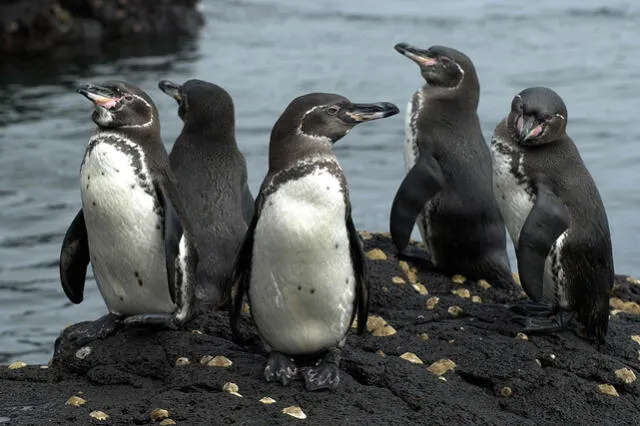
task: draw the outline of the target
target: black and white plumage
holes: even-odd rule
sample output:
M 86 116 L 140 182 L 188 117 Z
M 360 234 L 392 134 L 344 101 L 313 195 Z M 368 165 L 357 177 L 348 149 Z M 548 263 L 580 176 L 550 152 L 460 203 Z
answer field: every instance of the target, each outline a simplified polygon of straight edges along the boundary
M 398 109 L 393 104 L 354 104 L 344 97 L 332 94 L 312 93 L 294 99 L 279 118 L 272 131 L 269 152 L 269 170 L 256 201 L 256 209 L 236 264 L 232 291 L 231 328 L 238 335 L 238 323 L 244 294 L 248 294 L 253 320 L 270 356 L 265 371 L 265 378 L 286 384 L 297 375 L 297 367 L 288 356 L 327 353 L 317 366 L 302 370 L 307 389 L 335 388 L 339 381 L 338 367 L 340 350 L 357 311 L 359 333 L 364 330 L 368 309 L 368 286 L 365 259 L 360 239 L 353 224 L 347 184 L 341 168 L 332 149 L 333 144 L 347 134 L 352 127 L 361 122 L 387 117 L 397 113 Z
M 523 310 L 529 316 L 535 311 L 551 316 L 558 311 L 575 313 L 589 335 L 603 342 L 608 328 L 609 298 L 614 279 L 614 271 L 609 227 L 605 209 L 594 181 L 584 164 L 577 148 L 566 132 L 567 108 L 558 93 L 546 87 L 531 87 L 517 94 L 512 101 L 510 114 L 495 128 L 491 143 L 494 172 L 494 191 L 516 251 L 521 282 L 525 291 L 537 306 L 529 306 Z M 561 315 L 549 323 L 527 320 L 530 331 L 552 331 L 564 327 L 568 321 Z
M 60 257 L 60 274 L 62 286 L 69 299 L 74 303 L 82 302 L 87 267 L 90 261 L 98 286 L 110 314 L 97 321 L 93 330 L 85 331 L 89 339 L 92 333 L 103 334 L 109 332 L 121 319 L 130 324 L 154 324 L 169 327 L 174 327 L 188 320 L 192 313 L 192 302 L 197 256 L 187 225 L 181 218 L 182 207 L 176 200 L 174 179 L 169 168 L 167 154 L 161 139 L 157 110 L 149 96 L 135 86 L 119 81 L 109 81 L 101 85 L 88 84 L 77 90 L 94 103 L 95 109 L 92 117 L 98 128 L 87 145 L 80 172 L 82 208 L 68 229 L 63 241 Z
M 460 273 L 472 279 L 485 279 L 501 288 L 513 288 L 514 284 L 507 255 L 504 223 L 492 192 L 492 177 L 490 152 L 481 131 L 477 110 L 479 99 L 479 83 L 474 66 L 466 55 L 449 47 L 433 46 L 425 51 L 402 42 L 394 47 L 397 51 L 417 63 L 426 82 L 410 99 L 405 120 L 405 141 L 404 158 L 406 175 L 395 196 L 390 215 L 390 231 L 400 256 L 415 257 L 407 249 L 413 226 L 417 223 L 426 249 L 427 267 L 449 275 Z
M 198 298 L 206 305 L 218 306 L 230 280 L 233 266 L 250 221 L 253 216 L 254 200 L 248 185 L 246 162 L 236 143 L 235 132 L 235 117 L 233 100 L 227 91 L 215 84 L 192 78 L 181 85 L 165 80 L 158 83 L 160 89 L 178 102 L 178 113 L 184 124 L 181 132 L 171 150 L 169 157 L 171 168 L 177 179 L 179 189 L 178 194 L 192 228 L 199 256 L 198 271 Z

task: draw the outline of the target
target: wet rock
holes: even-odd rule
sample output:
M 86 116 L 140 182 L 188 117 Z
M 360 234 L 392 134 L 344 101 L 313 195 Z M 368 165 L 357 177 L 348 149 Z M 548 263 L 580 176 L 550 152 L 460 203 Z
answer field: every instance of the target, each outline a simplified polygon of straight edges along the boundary
M 12 370 L 2 365 L 0 371 L 0 416 L 11 418 L 12 424 L 152 424 L 149 418 L 150 410 L 159 406 L 169 411 L 176 424 L 290 424 L 297 421 L 312 424 L 345 424 L 345 419 L 364 424 L 425 424 L 425 418 L 432 425 L 473 424 L 527 425 L 578 424 L 631 424 L 640 414 L 640 381 L 626 383 L 621 370 L 640 371 L 640 316 L 623 312 L 610 319 L 606 344 L 598 346 L 582 338 L 576 326 L 552 335 L 529 334 L 528 340 L 515 339 L 520 328 L 506 305 L 514 300 L 509 293 L 468 280 L 462 285 L 453 283 L 450 277 L 415 269 L 411 262 L 402 268 L 389 237 L 374 233 L 365 242 L 365 252 L 378 248 L 386 254 L 386 260 L 368 260 L 371 278 L 370 320 L 366 332 L 360 336 L 350 329 L 340 366 L 340 386 L 333 392 L 306 392 L 300 379 L 283 388 L 279 383 L 265 383 L 263 372 L 267 357 L 248 314 L 242 314 L 239 326 L 245 341 L 232 342 L 227 312 L 210 312 L 194 319 L 182 330 L 151 331 L 141 328 L 125 329 L 102 340 L 90 342 L 91 353 L 82 359 L 75 356 L 80 347 L 66 340 L 67 332 L 62 335 L 50 369 L 34 365 Z M 618 275 L 613 296 L 625 302 L 640 303 L 640 286 Z M 430 298 L 421 295 L 413 289 L 405 269 L 415 274 L 415 282 L 428 283 Z M 482 296 L 483 304 L 450 293 L 463 287 Z M 299 407 L 308 418 L 302 421 L 281 412 L 286 407 Z M 218 354 L 234 362 L 226 368 L 208 366 Z M 71 395 L 81 395 L 88 403 L 78 407 L 64 405 Z M 602 394 L 598 385 L 616 386 L 619 397 Z M 91 410 L 100 410 L 109 415 L 107 421 L 88 417 Z M 448 307 L 457 305 L 465 312 L 456 318 L 448 314 Z M 372 334 L 391 325 L 395 333 L 380 337 Z M 391 278 L 401 276 L 408 282 L 404 285 L 394 285 Z M 181 356 L 192 361 L 188 366 L 174 365 Z M 412 353 L 425 364 L 421 365 L 405 360 Z M 242 398 L 230 394 L 232 384 L 237 386 Z M 440 301 L 426 309 L 427 299 Z M 512 390 L 510 396 L 503 396 L 506 387 Z
M 142 38 L 173 38 L 181 36 L 194 36 L 204 24 L 204 18 L 198 7 L 199 0 L 179 0 L 165 1 L 147 0 L 125 1 L 87 0 L 21 0 L 23 1 L 0 2 L 0 54 L 39 55 L 51 54 L 63 47 L 74 46 L 92 46 L 97 44 L 134 38 L 138 41 Z

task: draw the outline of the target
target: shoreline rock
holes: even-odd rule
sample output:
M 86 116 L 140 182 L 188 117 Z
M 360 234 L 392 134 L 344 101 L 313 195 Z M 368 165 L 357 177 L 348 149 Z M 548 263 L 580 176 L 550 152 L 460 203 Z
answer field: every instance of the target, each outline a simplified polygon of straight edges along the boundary
M 24 0 L 12 2 L 0 2 L 0 55 L 30 55 L 55 54 L 59 48 L 72 46 L 79 47 L 88 43 L 100 43 L 130 38 L 137 40 L 153 37 L 163 37 L 170 38 L 195 35 L 204 24 L 204 17 L 198 9 L 198 0 Z
M 411 265 L 398 261 L 388 235 L 362 232 L 366 252 L 376 250 L 368 261 L 371 272 L 372 300 L 367 334 L 349 336 L 341 365 L 341 384 L 336 392 L 305 392 L 301 381 L 286 387 L 264 381 L 262 372 L 266 358 L 247 315 L 240 326 L 247 339 L 242 345 L 231 342 L 226 312 L 215 312 L 195 318 L 185 330 L 153 332 L 140 329 L 125 330 L 81 348 L 66 340 L 63 331 L 51 366 L 0 366 L 0 420 L 9 419 L 7 424 L 57 423 L 70 424 L 221 424 L 238 423 L 247 425 L 288 424 L 304 417 L 307 424 L 514 424 L 634 424 L 640 416 L 640 380 L 634 380 L 640 373 L 640 315 L 629 314 L 640 301 L 640 285 L 630 277 L 617 275 L 613 296 L 627 305 L 615 301 L 606 344 L 598 348 L 570 330 L 548 336 L 522 335 L 504 305 L 514 298 L 482 281 L 478 283 L 416 270 Z

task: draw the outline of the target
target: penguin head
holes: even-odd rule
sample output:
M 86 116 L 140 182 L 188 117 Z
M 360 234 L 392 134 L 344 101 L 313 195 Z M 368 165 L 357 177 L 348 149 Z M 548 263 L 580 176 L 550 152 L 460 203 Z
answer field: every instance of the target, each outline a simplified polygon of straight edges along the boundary
M 466 55 L 459 51 L 448 47 L 435 45 L 425 50 L 410 45 L 406 43 L 398 43 L 394 47 L 399 53 L 407 57 L 419 65 L 422 76 L 429 85 L 446 88 L 456 88 L 462 85 L 465 80 L 469 79 L 477 80 L 474 66 L 472 62 Z
M 533 146 L 546 144 L 554 141 L 565 134 L 567 121 L 567 109 L 561 97 L 554 91 L 545 87 L 531 87 L 520 92 L 512 100 L 510 113 L 507 120 L 507 125 L 510 133 L 519 144 L 526 146 Z
M 185 129 L 195 128 L 201 133 L 204 129 L 213 128 L 218 132 L 233 132 L 235 126 L 233 101 L 228 92 L 218 85 L 198 79 L 191 79 L 180 85 L 168 80 L 163 80 L 158 83 L 158 87 L 166 94 L 175 99 L 178 104 L 178 115 L 185 124 Z
M 353 103 L 346 98 L 337 94 L 321 93 L 310 93 L 296 98 L 290 103 L 274 126 L 272 134 L 272 141 L 274 135 L 285 136 L 292 132 L 311 141 L 322 142 L 333 144 L 346 135 L 352 128 L 358 124 L 391 116 L 399 112 L 398 108 L 393 104 L 386 102 L 366 104 Z
M 94 103 L 95 109 L 92 115 L 92 119 L 101 129 L 119 129 L 124 128 L 141 129 L 158 127 L 158 112 L 151 98 L 143 91 L 137 87 L 122 81 L 108 81 L 101 84 L 84 84 L 76 90 Z

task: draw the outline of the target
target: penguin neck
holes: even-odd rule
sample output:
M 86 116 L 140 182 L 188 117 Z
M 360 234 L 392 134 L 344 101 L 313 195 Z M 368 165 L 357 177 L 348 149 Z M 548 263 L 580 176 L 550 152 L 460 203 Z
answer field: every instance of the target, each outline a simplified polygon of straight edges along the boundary
M 212 141 L 210 140 L 221 141 L 230 141 L 235 143 L 235 124 L 233 119 L 226 118 L 218 116 L 213 116 L 203 117 L 199 119 L 189 117 L 189 119 L 184 122 L 182 134 L 189 135 L 198 135 L 198 138 L 193 138 L 199 140 Z
M 335 153 L 332 151 L 331 146 L 309 138 L 293 135 L 284 140 L 271 141 L 269 152 L 269 174 L 273 174 L 286 169 L 293 167 L 302 162 L 312 163 L 319 161 L 336 161 Z
M 425 83 L 420 90 L 424 98 L 429 102 L 439 102 L 454 105 L 459 109 L 468 109 L 477 110 L 479 102 L 479 85 L 474 73 L 463 79 L 458 86 L 452 87 L 433 86 Z

